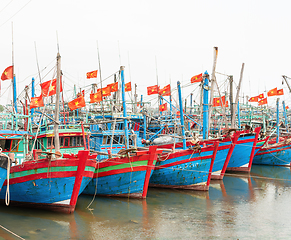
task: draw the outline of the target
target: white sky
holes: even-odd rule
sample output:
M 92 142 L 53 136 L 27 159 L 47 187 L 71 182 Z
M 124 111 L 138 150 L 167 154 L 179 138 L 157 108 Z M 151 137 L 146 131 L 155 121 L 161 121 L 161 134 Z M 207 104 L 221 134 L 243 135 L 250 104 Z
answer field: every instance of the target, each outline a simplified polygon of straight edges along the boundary
M 145 100 L 153 100 L 152 96 L 146 96 L 146 86 L 156 85 L 158 72 L 159 85 L 164 86 L 171 81 L 173 89 L 180 80 L 183 85 L 188 85 L 192 76 L 207 70 L 211 75 L 213 59 L 213 47 L 218 46 L 217 72 L 233 75 L 235 83 L 238 83 L 241 65 L 245 63 L 242 93 L 251 97 L 275 87 L 282 88 L 282 75 L 291 76 L 290 42 L 291 2 L 287 1 L 253 0 L 236 1 L 232 0 L 177 1 L 129 0 L 118 1 L 68 0 L 1 0 L 0 5 L 0 28 L 1 34 L 0 55 L 0 72 L 12 63 L 12 21 L 13 27 L 15 73 L 18 82 L 17 89 L 18 93 L 31 82 L 31 77 L 38 77 L 35 45 L 37 50 L 38 62 L 40 69 L 53 67 L 57 53 L 57 33 L 62 60 L 61 64 L 65 79 L 65 98 L 71 99 L 73 84 L 82 87 L 101 80 L 97 79 L 86 80 L 86 72 L 98 69 L 97 40 L 99 48 L 102 79 L 119 70 L 120 64 L 125 66 L 125 82 L 131 81 L 138 85 L 138 95 L 143 94 Z M 280 98 L 291 105 L 290 95 L 284 83 L 285 95 Z M 183 89 L 183 98 L 198 86 L 194 84 Z M 6 80 L 2 85 L 1 93 L 3 93 L 10 83 Z M 224 76 L 216 75 L 220 84 L 225 80 Z M 53 73 L 49 73 L 42 81 L 50 80 Z M 270 105 L 274 105 L 276 97 L 268 99 Z M 105 84 L 113 82 L 111 77 Z

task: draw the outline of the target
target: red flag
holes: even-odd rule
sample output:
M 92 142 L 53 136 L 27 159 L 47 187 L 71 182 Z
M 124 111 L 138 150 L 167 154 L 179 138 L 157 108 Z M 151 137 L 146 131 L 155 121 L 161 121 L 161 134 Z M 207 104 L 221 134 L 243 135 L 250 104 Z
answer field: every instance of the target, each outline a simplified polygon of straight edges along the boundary
M 54 80 L 50 80 L 45 82 L 41 84 L 42 91 L 42 95 L 45 97 L 55 95 L 56 93 L 56 79 L 52 79 Z M 63 91 L 62 86 L 62 82 L 60 79 L 60 92 L 62 92 Z
M 263 93 L 259 95 L 258 94 L 258 98 L 264 98 L 264 94 Z
M 90 103 L 93 103 L 102 101 L 101 92 L 100 90 L 99 92 L 95 93 L 91 93 L 90 96 Z
M 87 79 L 93 78 L 97 78 L 97 74 L 98 70 L 94 70 L 96 71 L 87 72 L 86 77 L 87 75 Z
M 103 97 L 110 96 L 111 94 L 110 87 L 108 86 L 104 88 L 102 88 L 102 92 Z M 97 93 L 100 92 L 101 92 L 101 89 L 97 89 Z
M 191 78 L 191 83 L 201 82 L 203 80 L 202 73 L 197 75 L 196 75 Z
M 156 85 L 148 87 L 147 88 L 147 93 L 148 95 L 157 94 L 159 93 L 159 87 Z
M 286 106 L 285 108 L 286 110 L 289 109 L 289 106 Z
M 2 80 L 8 80 L 13 78 L 13 66 L 10 66 L 6 68 L 2 74 L 1 79 Z
M 284 95 L 284 93 L 283 89 L 279 89 L 281 90 L 277 90 L 277 95 Z
M 129 82 L 125 84 L 125 92 L 127 92 L 131 91 L 131 82 Z
M 167 103 L 165 103 L 159 106 L 159 110 L 160 112 L 168 110 L 167 109 Z
M 79 108 L 84 107 L 86 106 L 84 97 L 82 96 L 79 97 L 69 102 L 68 103 L 69 108 L 72 110 L 78 109 Z
M 42 95 L 38 96 L 40 97 L 33 97 L 31 98 L 30 109 L 38 107 L 43 107 L 44 105 Z
M 213 99 L 213 107 L 216 107 L 221 106 L 223 105 L 221 104 L 225 105 L 225 96 L 223 96 L 223 98 L 222 96 L 220 100 L 220 97 L 214 98 Z M 221 102 L 222 99 L 222 103 Z
M 118 82 L 113 83 L 106 85 L 109 87 L 111 92 L 117 92 L 118 90 Z
M 226 100 L 225 107 L 229 107 L 229 102 L 227 101 Z
M 267 98 L 265 98 L 263 99 L 258 102 L 258 106 L 260 106 L 266 104 L 267 104 Z
M 259 101 L 258 97 L 259 98 L 257 95 L 256 97 L 252 97 L 247 101 L 252 102 L 258 102 Z
M 168 85 L 167 85 L 163 88 L 159 90 L 159 94 L 163 96 L 170 96 L 171 94 L 171 88 L 169 83 Z
M 272 96 L 276 96 L 277 94 L 277 88 L 273 88 L 275 89 L 270 89 L 272 90 L 268 91 L 267 95 L 268 97 Z

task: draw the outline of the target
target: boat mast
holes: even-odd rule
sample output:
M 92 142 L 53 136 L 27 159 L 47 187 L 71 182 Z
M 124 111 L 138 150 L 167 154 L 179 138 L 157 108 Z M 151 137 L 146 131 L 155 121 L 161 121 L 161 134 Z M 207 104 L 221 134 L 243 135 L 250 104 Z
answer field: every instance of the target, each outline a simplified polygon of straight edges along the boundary
M 208 115 L 210 111 L 209 110 L 209 104 L 208 100 L 209 96 L 209 76 L 207 71 L 206 70 L 203 76 L 203 130 L 203 139 L 208 139 L 209 135 L 209 115 Z
M 211 121 L 212 110 L 213 106 L 212 106 L 214 94 L 214 87 L 215 83 L 217 85 L 216 81 L 216 77 L 215 74 L 217 61 L 218 51 L 218 47 L 214 47 L 214 56 L 212 72 L 211 77 L 211 82 L 210 97 L 209 110 L 208 123 L 208 127 L 206 128 L 210 129 Z M 203 91 L 202 88 L 201 90 Z M 202 86 L 203 88 L 203 85 Z
M 59 133 L 59 125 L 58 127 L 59 119 L 59 109 L 60 91 L 60 85 L 61 71 L 60 67 L 61 61 L 61 57 L 58 51 L 57 58 L 57 71 L 56 88 L 56 97 L 55 112 L 55 116 L 54 121 L 55 119 L 54 129 L 55 153 L 59 153 L 60 151 Z
M 104 112 L 103 96 L 102 81 L 101 70 L 101 66 L 99 53 L 98 40 L 97 43 L 97 52 L 98 56 L 99 70 L 100 81 L 101 93 L 101 100 L 102 98 L 101 104 L 102 112 L 103 120 L 105 119 Z
M 281 99 L 277 98 L 276 104 L 277 108 L 276 115 L 277 127 L 276 125 L 277 131 L 277 135 L 276 142 L 278 143 L 280 138 L 280 134 L 279 129 L 280 125 L 279 116 L 279 100 Z
M 12 83 L 13 99 L 13 104 L 12 108 L 13 108 L 15 113 L 17 113 L 17 106 L 16 99 L 17 101 L 16 96 L 17 96 L 16 89 L 16 79 L 14 73 L 14 51 L 13 34 L 13 22 L 12 25 L 12 81 L 11 79 Z
M 185 132 L 184 119 L 183 108 L 182 97 L 181 90 L 180 81 L 178 81 L 177 84 L 179 99 L 179 103 L 180 117 L 180 121 L 182 130 L 182 134 L 183 148 L 185 151 L 186 147 L 186 141 Z
M 242 66 L 240 76 L 239 84 L 237 90 L 235 102 L 233 108 L 233 114 L 232 112 L 233 116 L 231 117 L 232 121 L 231 124 L 231 128 L 234 128 L 235 126 L 235 110 L 237 105 L 238 115 L 239 117 L 239 104 L 238 102 L 239 98 L 239 94 L 242 80 L 243 76 L 244 67 L 244 63 L 242 63 Z
M 125 94 L 125 90 L 124 73 L 124 66 L 120 66 L 121 81 L 122 91 L 122 96 L 123 110 L 124 126 L 125 135 L 125 139 L 126 149 L 130 148 L 129 147 L 129 140 L 128 127 L 127 112 L 126 105 Z

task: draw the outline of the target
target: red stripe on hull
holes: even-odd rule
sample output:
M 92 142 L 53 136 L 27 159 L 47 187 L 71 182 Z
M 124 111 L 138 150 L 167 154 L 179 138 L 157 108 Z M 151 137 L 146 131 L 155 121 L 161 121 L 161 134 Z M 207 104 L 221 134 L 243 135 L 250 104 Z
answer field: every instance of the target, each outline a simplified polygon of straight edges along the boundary
M 93 176 L 93 178 L 108 176 L 113 175 L 125 173 L 132 172 L 142 171 L 146 171 L 147 167 L 148 166 L 138 166 L 140 167 L 127 168 L 112 170 L 104 172 L 98 173 L 95 172 Z
M 181 164 L 183 164 L 189 162 L 197 161 L 211 158 L 212 156 L 210 155 L 208 156 L 199 157 L 195 158 L 191 158 L 179 161 L 178 161 L 171 163 L 160 166 L 155 166 L 154 170 L 155 168 L 155 170 L 163 168 L 166 168 L 174 166 Z M 171 156 L 170 158 L 174 158 L 174 155 L 173 157 Z
M 11 169 L 10 173 L 19 172 L 30 170 L 33 170 L 38 168 L 57 167 L 76 166 L 78 166 L 79 160 L 77 159 L 66 159 L 62 160 L 58 159 L 57 160 L 53 160 L 50 162 L 46 159 L 42 160 L 34 161 L 28 161 L 23 163 L 23 164 L 15 166 L 12 166 Z M 96 160 L 88 160 L 88 163 L 85 165 L 95 167 L 96 165 Z
M 276 152 L 281 152 L 279 151 L 290 149 L 291 147 L 289 144 L 288 145 L 284 145 L 280 146 L 267 148 L 263 149 L 261 149 L 262 152 L 257 153 L 256 156 L 258 155 L 262 155 Z M 277 148 L 280 147 L 280 149 L 275 150 L 271 151 L 267 149 L 272 149 Z M 282 148 L 285 146 L 290 146 L 286 148 Z

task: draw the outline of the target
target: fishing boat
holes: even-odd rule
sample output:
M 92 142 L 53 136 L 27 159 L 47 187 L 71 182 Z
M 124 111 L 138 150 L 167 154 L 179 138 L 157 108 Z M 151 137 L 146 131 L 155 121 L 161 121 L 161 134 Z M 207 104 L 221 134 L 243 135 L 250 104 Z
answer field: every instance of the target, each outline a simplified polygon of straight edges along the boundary
M 265 165 L 286 166 L 290 166 L 291 158 L 291 138 L 289 137 L 284 137 L 280 139 L 277 143 L 275 139 L 272 139 L 265 144 L 255 155 L 253 160 L 253 164 L 260 165 Z
M 102 196 L 135 198 L 142 199 L 146 198 L 150 178 L 157 160 L 157 155 L 163 151 L 158 151 L 156 146 L 151 146 L 148 151 L 135 151 L 130 154 L 131 150 L 123 150 L 119 153 L 125 156 L 104 159 L 100 161 L 97 161 L 96 169 L 93 178 L 83 192 L 85 194 Z
M 234 149 L 231 157 L 229 161 L 228 166 L 226 170 L 228 172 L 250 172 L 256 148 L 259 135 L 261 127 L 257 127 L 252 133 L 250 130 L 245 130 L 241 133 Z
M 201 149 L 201 147 L 210 146 L 214 144 L 215 142 L 219 142 L 219 143 L 211 175 L 211 179 L 218 180 L 222 180 L 224 176 L 231 156 L 241 132 L 237 131 L 232 134 L 233 135 L 228 135 L 221 138 L 210 139 L 204 140 L 194 141 L 186 141 L 186 147 L 191 148 L 199 146 Z M 183 148 L 183 144 L 182 142 L 178 142 L 174 144 L 169 144 L 161 145 L 157 146 L 162 149 L 181 149 Z
M 0 195 L 0 200 L 1 198 L 4 202 L 6 190 L 9 194 L 9 199 L 6 198 L 6 201 L 10 202 L 12 205 L 30 207 L 42 208 L 54 211 L 68 213 L 72 213 L 75 209 L 78 196 L 84 189 L 92 178 L 95 170 L 96 162 L 94 159 L 90 159 L 89 155 L 89 151 L 81 151 L 76 155 L 66 155 L 62 158 L 58 157 L 54 159 L 52 153 L 46 152 L 47 157 L 43 159 L 38 158 L 39 153 L 45 154 L 36 150 L 35 149 L 33 160 L 25 161 L 21 164 L 11 166 L 9 178 L 5 181 Z
M 178 149 L 172 152 L 166 152 L 161 155 L 158 160 L 156 165 L 152 176 L 150 180 L 150 187 L 170 188 L 183 189 L 208 191 L 211 177 L 211 174 L 219 143 L 215 142 L 212 146 L 200 147 L 192 149 Z

